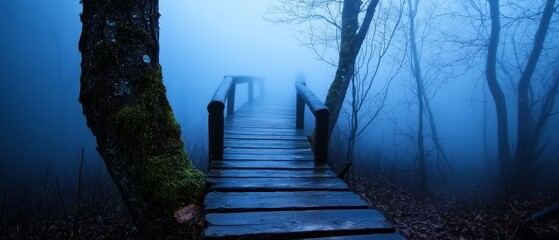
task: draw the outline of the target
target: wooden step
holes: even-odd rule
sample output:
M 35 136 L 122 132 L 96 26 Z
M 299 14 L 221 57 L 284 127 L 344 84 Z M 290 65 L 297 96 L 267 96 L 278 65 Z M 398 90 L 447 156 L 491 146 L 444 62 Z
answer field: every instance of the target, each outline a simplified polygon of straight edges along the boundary
M 349 235 L 333 237 L 313 238 L 306 238 L 304 239 L 315 240 L 404 240 L 406 239 L 402 236 L 398 234 L 394 233 L 388 233 L 384 234 L 378 234 L 356 235 Z
M 225 148 L 224 150 L 224 154 L 240 154 L 263 155 L 309 155 L 314 156 L 314 153 L 309 149 L 283 149 L 261 148 L 257 149 L 239 148 Z
M 313 161 L 251 161 L 235 160 L 221 161 L 215 160 L 210 163 L 210 169 L 262 169 L 277 170 L 284 169 L 303 170 L 308 169 L 312 170 L 317 169 L 329 169 L 328 165 L 323 163 L 317 163 Z
M 254 177 L 263 178 L 307 178 L 336 177 L 336 174 L 332 171 L 328 169 L 308 170 L 270 170 L 266 169 L 262 170 L 246 169 L 212 169 L 207 173 L 207 177 L 214 178 L 232 178 L 230 177 L 239 178 L 256 178 Z
M 313 191 L 309 192 L 245 192 L 241 193 L 235 192 L 212 192 L 208 193 L 205 199 L 205 210 L 209 213 L 222 212 L 265 211 L 277 211 L 331 209 L 366 209 L 368 206 L 361 198 L 351 192 Z
M 354 234 L 391 233 L 395 230 L 378 211 L 367 209 L 349 209 L 347 210 L 324 210 L 264 212 L 222 213 L 210 213 L 206 215 L 206 219 L 208 226 L 205 232 L 205 239 L 213 239 L 226 238 L 233 239 L 242 237 L 242 239 L 292 239 L 313 237 L 336 236 Z
M 256 191 L 270 192 L 277 191 L 349 191 L 348 187 L 344 182 L 337 178 L 206 178 L 209 186 L 209 191 L 232 192 L 237 191 L 241 192 Z
M 224 154 L 223 156 L 224 160 L 234 160 L 257 161 L 314 161 L 314 156 L 313 154 L 295 155 L 278 155 L 280 154 L 272 155 L 264 154 L 260 155 L 256 154 Z

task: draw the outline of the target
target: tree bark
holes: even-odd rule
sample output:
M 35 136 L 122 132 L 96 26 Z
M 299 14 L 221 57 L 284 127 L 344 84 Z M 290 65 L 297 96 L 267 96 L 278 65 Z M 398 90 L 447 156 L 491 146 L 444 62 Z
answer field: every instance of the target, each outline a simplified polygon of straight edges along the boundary
M 518 112 L 517 119 L 518 123 L 517 140 L 517 145 L 514 168 L 513 179 L 513 184 L 515 189 L 520 192 L 525 192 L 529 189 L 530 177 L 536 156 L 536 148 L 539 136 L 533 134 L 534 126 L 533 113 L 531 109 L 532 102 L 529 97 L 530 82 L 543 48 L 544 41 L 548 30 L 551 18 L 555 10 L 555 0 L 547 0 L 538 29 L 534 38 L 534 44 L 518 85 Z
M 98 150 L 127 207 L 132 219 L 145 239 L 183 239 L 194 238 L 190 231 L 192 224 L 183 217 L 185 206 L 193 203 L 200 204 L 204 191 L 204 176 L 192 166 L 186 155 L 181 138 L 181 131 L 166 97 L 159 60 L 158 0 L 83 0 L 82 33 L 79 44 L 79 49 L 82 54 L 80 100 L 89 127 L 96 137 Z
M 408 12 L 410 21 L 409 26 L 411 57 L 411 71 L 416 84 L 416 91 L 418 102 L 418 124 L 417 145 L 418 153 L 417 157 L 418 165 L 419 185 L 420 189 L 425 190 L 427 189 L 427 171 L 426 156 L 424 142 L 424 121 L 425 103 L 423 81 L 419 60 L 415 34 L 415 20 L 416 10 L 413 9 L 411 1 L 408 1 Z M 418 1 L 415 1 L 417 7 Z
M 354 75 L 356 58 L 367 33 L 378 2 L 378 0 L 371 0 L 367 8 L 361 27 L 359 27 L 359 15 L 362 2 L 359 0 L 345 0 L 343 4 L 342 19 L 341 40 L 338 65 L 334 79 L 329 89 L 325 104 L 328 108 L 330 112 L 329 127 L 329 134 L 330 136 L 335 126 L 345 98 L 350 82 Z
M 496 67 L 497 52 L 501 27 L 500 22 L 499 0 L 488 0 L 490 9 L 491 28 L 486 65 L 486 80 L 492 96 L 495 103 L 497 120 L 498 151 L 499 157 L 499 168 L 503 186 L 507 187 L 511 169 L 511 161 L 512 161 L 509 141 L 507 108 L 504 94 L 497 80 Z

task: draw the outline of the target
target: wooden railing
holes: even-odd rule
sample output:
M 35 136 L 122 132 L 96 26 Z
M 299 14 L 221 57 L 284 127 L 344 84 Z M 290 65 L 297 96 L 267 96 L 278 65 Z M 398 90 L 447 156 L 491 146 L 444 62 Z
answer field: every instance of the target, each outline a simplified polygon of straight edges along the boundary
M 296 108 L 296 129 L 304 129 L 304 119 L 305 105 L 307 105 L 315 118 L 315 126 L 314 139 L 312 140 L 315 162 L 327 162 L 327 155 L 329 140 L 329 110 L 322 101 L 321 102 L 312 91 L 306 87 L 306 83 L 303 74 L 298 74 L 296 82 L 297 97 Z
M 254 99 L 254 83 L 258 81 L 260 89 L 260 96 L 264 95 L 263 82 L 261 77 L 243 76 L 225 76 L 222 82 L 215 93 L 207 107 L 208 113 L 208 121 L 209 161 L 223 158 L 224 126 L 224 116 L 225 104 L 227 101 L 227 116 L 234 115 L 236 84 L 248 83 L 248 102 L 252 102 Z

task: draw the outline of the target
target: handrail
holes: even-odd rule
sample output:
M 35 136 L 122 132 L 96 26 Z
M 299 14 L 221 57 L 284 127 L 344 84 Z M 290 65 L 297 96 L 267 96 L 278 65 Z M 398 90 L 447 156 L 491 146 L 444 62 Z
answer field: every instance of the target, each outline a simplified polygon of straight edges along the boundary
M 210 102 L 207 107 L 208 113 L 208 139 L 209 157 L 210 161 L 223 158 L 224 126 L 224 117 L 225 103 L 227 103 L 227 116 L 230 116 L 234 114 L 235 99 L 236 85 L 242 83 L 248 83 L 248 101 L 251 102 L 254 100 L 254 83 L 259 81 L 260 91 L 260 96 L 264 95 L 263 78 L 250 76 L 225 76 L 222 82 L 215 92 Z
M 296 129 L 304 129 L 304 109 L 306 104 L 315 118 L 315 131 L 313 144 L 314 158 L 314 162 L 327 162 L 327 155 L 329 140 L 328 123 L 329 125 L 329 110 L 322 101 L 321 102 L 312 91 L 306 87 L 305 77 L 301 74 L 298 74 L 297 79 L 295 84 L 297 92 L 296 115 Z

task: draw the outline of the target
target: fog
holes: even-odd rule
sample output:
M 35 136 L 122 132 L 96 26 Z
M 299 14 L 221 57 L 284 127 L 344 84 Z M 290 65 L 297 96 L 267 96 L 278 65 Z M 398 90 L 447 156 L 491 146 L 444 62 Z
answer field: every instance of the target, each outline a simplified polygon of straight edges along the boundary
M 57 175 L 68 175 L 70 179 L 76 174 L 82 145 L 86 151 L 86 159 L 90 162 L 101 162 L 95 150 L 95 141 L 85 123 L 78 100 L 80 67 L 81 58 L 77 46 L 81 31 L 79 16 L 81 8 L 77 1 L 57 1 L 53 2 L 28 0 L 24 1 L 5 1 L 0 7 L 1 28 L 6 37 L 0 39 L 1 84 L 0 88 L 2 100 L 0 120 L 2 169 L 10 180 L 16 182 L 23 181 L 36 174 L 42 175 L 46 161 Z M 206 159 L 207 105 L 217 87 L 225 75 L 256 75 L 266 77 L 267 89 L 277 89 L 267 94 L 294 98 L 293 84 L 297 72 L 304 71 L 312 84 L 324 93 L 327 85 L 320 87 L 313 83 L 327 82 L 333 75 L 332 71 L 316 60 L 314 56 L 293 37 L 294 31 L 287 26 L 281 26 L 264 20 L 271 1 L 244 1 L 240 2 L 214 1 L 207 3 L 196 3 L 192 1 L 179 4 L 162 0 L 160 7 L 161 48 L 160 57 L 169 100 L 180 123 L 188 151 L 197 166 L 204 167 Z
M 88 128 L 78 100 L 81 57 L 77 45 L 81 31 L 80 15 L 81 5 L 76 1 L 54 0 L 3 0 L 0 4 L 0 98 L 0 194 L 9 195 L 13 199 L 24 198 L 38 185 L 49 186 L 58 178 L 65 192 L 73 196 L 83 147 L 87 179 L 92 184 L 99 179 L 108 179 L 104 164 L 96 151 L 95 139 Z M 271 5 L 279 5 L 278 1 L 248 0 L 214 0 L 210 1 L 160 1 L 160 57 L 168 99 L 180 124 L 187 151 L 195 166 L 203 170 L 207 167 L 207 104 L 225 75 L 253 75 L 265 77 L 266 95 L 292 105 L 295 98 L 294 83 L 297 72 L 305 73 L 308 87 L 324 100 L 337 68 L 320 60 L 312 50 L 302 45 L 300 31 L 309 28 L 304 24 L 279 24 L 265 19 L 282 17 L 270 14 Z M 485 49 L 478 46 L 478 54 L 467 61 L 455 60 L 473 50 L 450 40 L 459 37 L 469 39 L 475 36 L 465 20 L 456 20 L 461 30 L 445 24 L 450 18 L 446 16 L 431 24 L 432 30 L 424 30 L 424 61 L 435 59 L 433 64 L 424 64 L 425 75 L 430 87 L 428 92 L 440 139 L 450 160 L 454 176 L 462 176 L 468 180 L 489 180 L 491 187 L 498 187 L 497 149 L 495 108 L 486 86 L 484 73 Z M 413 182 L 416 162 L 417 99 L 410 70 L 407 49 L 406 20 L 402 20 L 394 45 L 380 66 L 376 84 L 372 91 L 380 92 L 384 82 L 390 77 L 389 69 L 401 61 L 403 66 L 390 85 L 385 106 L 378 118 L 360 137 L 355 152 L 354 175 L 372 174 L 375 162 L 379 162 L 384 173 L 393 165 L 399 180 Z M 545 177 L 558 173 L 558 158 L 557 115 L 551 117 L 543 134 L 547 148 L 543 152 L 544 159 L 537 165 L 546 170 Z M 340 171 L 344 163 L 343 154 L 346 142 L 348 108 L 342 113 L 332 141 L 330 161 L 335 170 Z M 556 74 L 557 47 L 548 39 L 549 48 L 544 52 L 542 61 L 536 77 L 540 79 L 549 79 Z M 434 163 L 429 163 L 433 176 L 430 181 L 433 187 L 442 185 Z M 511 125 L 515 126 L 515 102 L 509 106 Z M 529 45 L 523 44 L 518 54 L 522 56 L 529 54 Z M 449 4 L 441 9 L 459 10 L 462 4 Z M 433 144 L 429 139 L 427 146 L 430 158 L 434 159 Z M 536 28 L 532 25 L 526 25 L 527 35 L 532 36 Z M 312 118 L 307 117 L 306 131 L 312 132 Z M 487 120 L 487 137 L 485 146 L 483 126 Z M 543 188 L 557 187 L 556 179 Z M 558 33 L 557 23 L 550 34 L 555 37 Z M 336 59 L 336 55 L 329 49 L 326 56 Z M 516 70 L 511 74 L 516 80 L 521 74 Z M 511 142 L 516 137 L 515 130 L 511 129 Z M 420 28 L 427 26 L 426 20 L 419 23 Z M 514 85 L 507 85 L 509 91 Z M 514 98 L 514 93 L 506 96 Z

